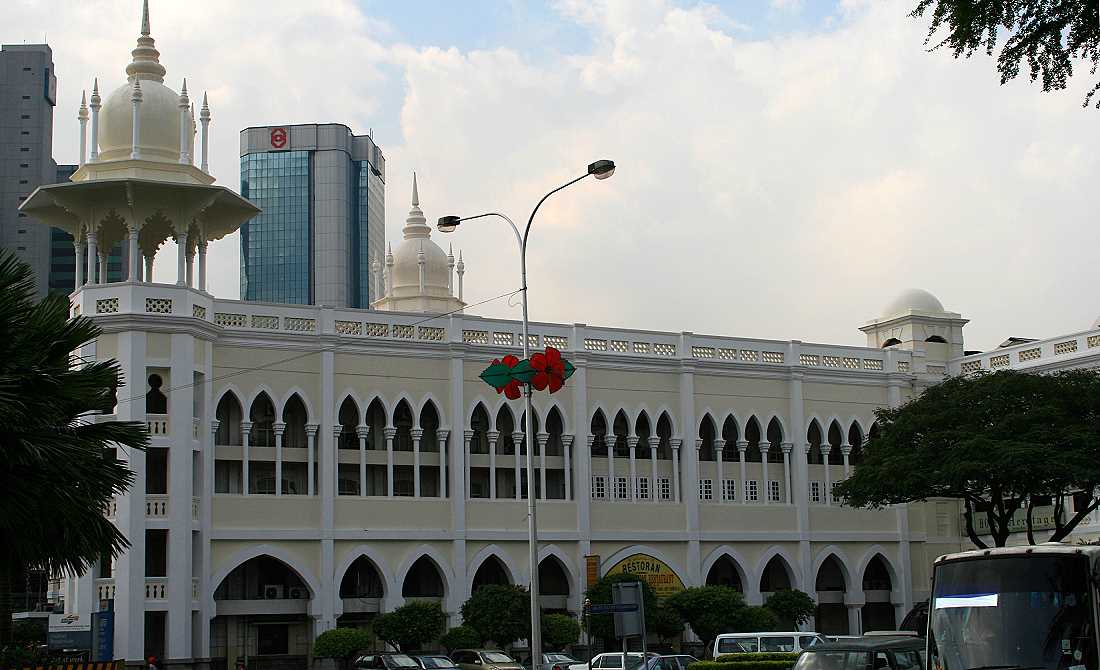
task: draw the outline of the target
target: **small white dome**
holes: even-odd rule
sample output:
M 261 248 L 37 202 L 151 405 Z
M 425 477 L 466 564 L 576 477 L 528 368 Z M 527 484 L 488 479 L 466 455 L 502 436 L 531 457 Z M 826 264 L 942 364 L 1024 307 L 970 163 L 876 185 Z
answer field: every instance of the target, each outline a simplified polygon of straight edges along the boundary
M 140 121 L 140 151 L 142 159 L 178 162 L 180 154 L 180 123 L 179 94 L 158 82 L 150 80 L 141 80 L 142 100 L 139 107 Z M 130 157 L 133 128 L 132 101 L 133 87 L 132 82 L 121 86 L 107 96 L 100 115 L 99 140 L 101 160 L 121 160 Z
M 942 304 L 933 294 L 921 289 L 907 289 L 890 302 L 883 311 L 883 316 L 889 317 L 913 311 L 931 313 L 946 313 Z

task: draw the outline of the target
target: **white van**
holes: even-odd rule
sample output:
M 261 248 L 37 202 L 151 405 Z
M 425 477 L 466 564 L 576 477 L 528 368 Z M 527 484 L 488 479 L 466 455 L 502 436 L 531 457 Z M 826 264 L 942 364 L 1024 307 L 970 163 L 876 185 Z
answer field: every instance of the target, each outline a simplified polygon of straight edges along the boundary
M 748 652 L 800 652 L 805 649 L 827 641 L 821 634 L 813 632 L 799 632 L 766 632 L 722 634 L 716 638 L 713 651 L 713 659 L 720 655 Z

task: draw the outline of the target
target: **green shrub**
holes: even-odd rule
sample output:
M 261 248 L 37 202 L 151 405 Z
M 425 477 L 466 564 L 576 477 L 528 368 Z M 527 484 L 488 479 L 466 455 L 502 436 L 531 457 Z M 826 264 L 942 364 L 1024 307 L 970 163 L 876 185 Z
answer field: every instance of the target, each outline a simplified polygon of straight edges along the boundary
M 370 648 L 375 640 L 369 629 L 349 628 L 335 628 L 321 633 L 314 642 L 313 655 L 320 658 L 349 659 Z
M 541 616 L 541 627 L 543 643 L 546 650 L 558 650 L 563 649 L 568 645 L 574 644 L 578 641 L 580 634 L 580 626 L 576 619 L 567 615 L 555 613 L 551 613 Z
M 449 630 L 440 638 L 439 642 L 449 653 L 457 649 L 472 648 L 476 648 L 482 646 L 483 641 L 477 630 L 468 625 L 460 625 Z
M 690 665 L 688 670 L 790 670 L 793 666 L 795 661 L 793 660 L 764 660 L 731 662 L 701 661 Z

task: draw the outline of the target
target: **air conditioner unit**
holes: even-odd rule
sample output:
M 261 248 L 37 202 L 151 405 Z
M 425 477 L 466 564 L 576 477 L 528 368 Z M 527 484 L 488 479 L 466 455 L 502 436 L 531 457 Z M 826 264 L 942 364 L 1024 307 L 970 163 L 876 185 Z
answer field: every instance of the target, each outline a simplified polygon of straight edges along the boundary
M 264 599 L 282 599 L 284 596 L 284 586 L 280 584 L 276 584 L 274 585 L 265 585 L 263 589 L 263 595 Z
M 292 599 L 300 599 L 305 598 L 305 590 L 298 587 L 294 587 L 289 590 L 289 597 Z

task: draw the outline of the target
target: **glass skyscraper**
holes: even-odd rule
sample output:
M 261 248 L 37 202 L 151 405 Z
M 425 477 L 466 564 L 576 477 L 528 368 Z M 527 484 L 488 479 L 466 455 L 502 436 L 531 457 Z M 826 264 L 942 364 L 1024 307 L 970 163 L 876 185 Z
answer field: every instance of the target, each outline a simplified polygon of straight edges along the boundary
M 384 156 L 369 136 L 354 136 L 348 127 L 339 124 L 250 127 L 241 132 L 241 194 L 264 211 L 241 228 L 241 300 L 302 304 L 320 304 L 338 307 L 368 307 L 377 296 L 372 295 L 370 267 L 375 256 L 381 260 L 384 250 L 384 195 L 385 181 Z

